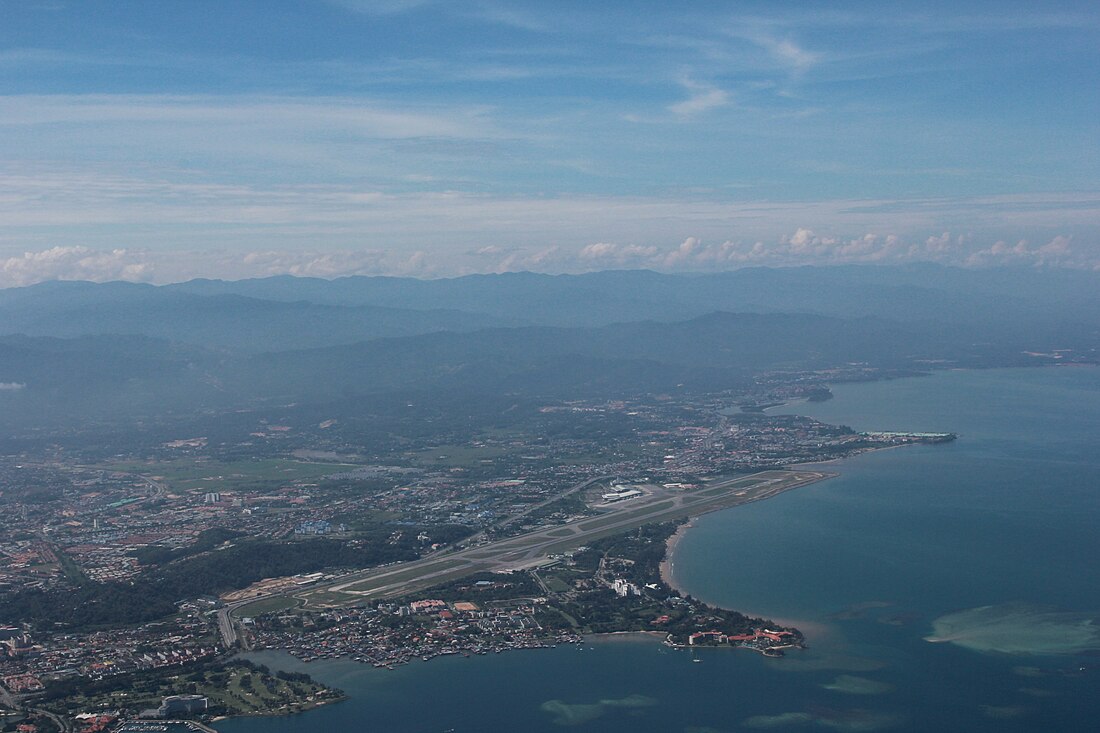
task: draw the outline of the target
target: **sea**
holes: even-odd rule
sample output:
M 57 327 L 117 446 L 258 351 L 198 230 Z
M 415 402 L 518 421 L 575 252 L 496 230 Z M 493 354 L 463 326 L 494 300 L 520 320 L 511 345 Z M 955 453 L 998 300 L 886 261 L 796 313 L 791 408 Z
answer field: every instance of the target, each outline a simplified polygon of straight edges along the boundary
M 439 658 L 386 671 L 344 660 L 304 664 L 281 652 L 258 652 L 250 657 L 273 667 L 306 672 L 347 692 L 349 700 L 291 717 L 231 719 L 216 724 L 221 733 L 335 733 L 339 731 L 383 731 L 417 733 L 524 733 L 569 731 L 691 733 L 750 731 L 1076 732 L 1100 729 L 1100 509 L 1100 368 L 1068 367 L 936 372 L 928 376 L 833 386 L 833 400 L 777 408 L 862 430 L 956 432 L 956 442 L 877 451 L 822 465 L 838 477 L 758 502 L 698 517 L 671 556 L 673 579 L 682 590 L 705 601 L 794 624 L 805 631 L 810 647 L 775 660 L 737 649 L 672 650 L 647 637 L 598 637 L 577 645 L 476 657 Z

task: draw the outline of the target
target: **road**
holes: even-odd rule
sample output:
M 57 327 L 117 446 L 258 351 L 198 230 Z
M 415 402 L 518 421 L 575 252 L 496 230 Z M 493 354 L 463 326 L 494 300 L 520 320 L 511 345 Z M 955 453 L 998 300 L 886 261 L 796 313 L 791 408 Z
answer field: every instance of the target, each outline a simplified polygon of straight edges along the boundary
M 27 708 L 28 711 L 47 717 L 51 720 L 61 733 L 72 733 L 73 729 L 72 721 L 67 717 L 60 716 L 52 712 L 39 708 Z
M 614 476 L 608 475 L 589 479 L 574 485 L 562 493 L 527 508 L 522 511 L 499 520 L 489 527 L 463 540 L 462 544 L 468 546 L 481 539 L 490 528 L 500 528 L 505 527 L 526 516 L 553 503 L 570 496 L 577 492 L 587 488 L 594 484 L 614 478 Z
M 24 707 L 19 697 L 10 692 L 6 687 L 0 684 L 0 703 L 8 708 L 15 710 L 23 710 L 49 718 L 61 733 L 71 733 L 73 729 L 72 721 L 67 718 L 41 708 L 29 707 Z
M 2 685 L 0 685 L 0 704 L 13 709 L 17 708 L 17 703 L 16 699 L 8 689 Z
M 245 602 L 240 602 L 235 604 L 231 604 L 221 609 L 217 613 L 217 618 L 219 631 L 222 637 L 223 643 L 227 649 L 233 649 L 238 641 L 238 635 L 231 614 L 238 607 L 245 605 Z M 250 599 L 246 602 L 251 602 L 255 599 Z

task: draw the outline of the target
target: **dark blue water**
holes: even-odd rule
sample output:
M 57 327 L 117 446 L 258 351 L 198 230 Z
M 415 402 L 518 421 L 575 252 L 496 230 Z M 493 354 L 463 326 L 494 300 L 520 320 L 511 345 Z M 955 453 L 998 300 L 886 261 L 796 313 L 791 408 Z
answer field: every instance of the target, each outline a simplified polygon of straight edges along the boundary
M 226 733 L 357 730 L 427 731 L 734 731 L 739 730 L 1092 731 L 1100 717 L 1100 656 L 1039 653 L 1066 628 L 1072 636 L 1100 606 L 1100 370 L 1084 368 L 942 372 L 931 377 L 837 387 L 835 400 L 786 409 L 861 429 L 953 431 L 962 435 L 956 443 L 877 452 L 829 465 L 842 476 L 762 502 L 698 518 L 674 557 L 676 580 L 695 596 L 727 606 L 791 620 L 806 630 L 813 648 L 778 661 L 737 650 L 705 650 L 692 657 L 651 642 L 607 642 L 486 657 L 440 659 L 383 672 L 349 662 L 302 665 L 284 656 L 264 658 L 314 675 L 351 693 L 350 701 L 292 718 L 228 720 L 217 727 Z M 989 628 L 971 628 L 975 614 L 964 614 L 956 642 L 929 643 L 937 617 L 990 604 L 1002 635 L 1033 649 L 1011 654 L 981 651 Z M 1079 614 L 1051 616 L 1043 607 L 1051 605 Z

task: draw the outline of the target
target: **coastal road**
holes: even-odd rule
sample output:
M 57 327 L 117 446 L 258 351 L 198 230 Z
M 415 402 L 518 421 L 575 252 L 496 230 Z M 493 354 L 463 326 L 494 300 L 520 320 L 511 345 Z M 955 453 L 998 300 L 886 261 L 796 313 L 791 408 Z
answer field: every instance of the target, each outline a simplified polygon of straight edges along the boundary
M 739 477 L 714 481 L 691 491 L 660 489 L 650 490 L 644 498 L 623 502 L 604 514 L 542 529 L 479 546 L 356 573 L 339 581 L 296 594 L 308 604 L 321 607 L 333 607 L 402 596 L 479 572 L 526 568 L 542 564 L 552 555 L 581 547 L 591 541 L 652 523 L 669 521 L 768 498 L 785 491 L 828 478 L 834 474 L 817 471 L 772 470 Z

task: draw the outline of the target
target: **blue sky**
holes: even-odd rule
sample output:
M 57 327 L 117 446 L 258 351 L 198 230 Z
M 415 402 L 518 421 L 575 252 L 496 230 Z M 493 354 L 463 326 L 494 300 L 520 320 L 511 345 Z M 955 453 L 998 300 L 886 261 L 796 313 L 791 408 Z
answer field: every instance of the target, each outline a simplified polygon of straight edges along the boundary
M 326 276 L 381 273 L 432 276 L 514 269 L 565 271 L 619 267 L 702 270 L 745 266 L 931 260 L 959 264 L 1100 266 L 1100 9 L 1095 3 L 681 2 L 433 2 L 429 0 L 136 1 L 0 0 L 0 287 L 55 277 L 168 281 L 197 275 L 236 277 L 288 272 Z

